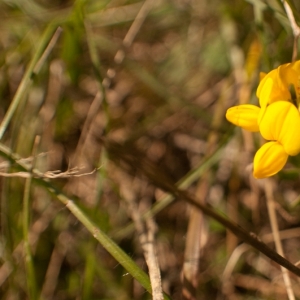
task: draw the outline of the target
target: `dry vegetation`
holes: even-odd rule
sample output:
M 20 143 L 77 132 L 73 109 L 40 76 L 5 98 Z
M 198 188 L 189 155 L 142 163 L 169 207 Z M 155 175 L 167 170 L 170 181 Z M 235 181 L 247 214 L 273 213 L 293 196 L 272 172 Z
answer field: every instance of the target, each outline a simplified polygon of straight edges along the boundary
M 194 206 L 187 203 L 184 195 L 174 198 L 165 192 L 176 194 L 175 184 L 189 193 L 193 200 L 225 216 L 275 249 L 266 202 L 274 204 L 285 257 L 293 264 L 300 260 L 299 177 L 300 157 L 291 158 L 286 168 L 278 175 L 267 181 L 253 179 L 251 169 L 253 156 L 261 141 L 258 135 L 249 134 L 231 126 L 224 118 L 227 108 L 238 103 L 256 102 L 255 92 L 260 71 L 267 71 L 292 59 L 293 37 L 289 22 L 280 1 L 204 0 L 89 1 L 3 0 L 0 4 L 0 121 L 1 228 L 0 249 L 0 299 L 150 299 L 150 295 L 132 275 L 139 267 L 155 277 L 151 279 L 158 291 L 155 299 L 159 299 L 159 287 L 173 299 L 287 299 L 287 292 L 279 265 Z M 126 270 L 122 262 L 112 255 L 97 235 L 103 231 L 136 263 Z M 295 274 L 289 273 L 295 296 L 300 299 L 299 280 Z M 297 20 L 297 7 L 292 6 Z

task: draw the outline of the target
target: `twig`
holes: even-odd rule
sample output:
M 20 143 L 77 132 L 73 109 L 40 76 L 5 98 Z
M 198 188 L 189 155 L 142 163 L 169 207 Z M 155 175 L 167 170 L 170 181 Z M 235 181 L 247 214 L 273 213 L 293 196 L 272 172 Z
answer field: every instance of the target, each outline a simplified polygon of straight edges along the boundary
M 123 45 L 125 49 L 130 47 L 136 35 L 140 29 L 142 25 L 150 11 L 155 1 L 151 0 L 145 0 L 145 1 L 142 6 L 132 24 L 123 40 Z M 107 70 L 107 75 L 103 82 L 103 85 L 107 88 L 110 84 L 112 79 L 114 78 L 116 73 L 114 69 L 111 68 Z M 116 54 L 114 58 L 114 62 L 118 65 L 122 63 L 124 59 L 125 55 L 125 53 L 124 49 L 119 49 Z
M 163 292 L 162 287 L 161 276 L 158 262 L 155 244 L 156 225 L 153 219 L 150 218 L 146 220 L 146 223 L 148 231 L 148 237 L 147 235 L 148 243 L 148 252 L 147 256 L 149 257 L 147 259 L 148 263 L 147 263 L 149 270 L 149 274 L 152 288 L 153 298 L 154 300 L 158 300 L 163 299 Z
M 258 239 L 258 238 L 254 233 L 250 233 L 234 222 L 233 222 L 226 217 L 218 213 L 212 208 L 207 205 L 204 205 L 198 202 L 195 198 L 187 192 L 176 187 L 170 178 L 151 162 L 145 158 L 139 156 L 134 149 L 130 149 L 130 153 L 118 144 L 105 142 L 105 146 L 107 149 L 111 159 L 117 163 L 117 162 L 121 160 L 127 163 L 126 166 L 130 168 L 138 169 L 142 173 L 147 176 L 149 180 L 153 182 L 158 187 L 168 192 L 178 199 L 181 199 L 194 206 L 208 216 L 214 219 L 228 229 L 234 234 L 245 242 L 253 247 L 280 265 L 286 268 L 296 275 L 300 277 L 300 269 L 287 260 Z
M 298 49 L 298 41 L 300 34 L 300 28 L 295 19 L 294 16 L 293 12 L 290 6 L 287 1 L 283 0 L 282 1 L 282 2 L 286 12 L 288 18 L 293 32 L 294 37 L 293 52 L 292 57 L 292 61 L 294 61 L 297 59 Z
M 34 75 L 38 74 L 40 70 L 45 62 L 45 61 L 50 54 L 58 40 L 63 30 L 62 27 L 58 27 L 52 37 L 49 43 L 44 51 L 42 55 L 34 67 L 33 71 L 32 71 Z
M 152 291 L 152 296 L 154 300 L 163 300 L 163 295 L 162 288 L 160 271 L 157 258 L 155 244 L 155 235 L 156 227 L 154 222 L 152 218 L 148 218 L 145 223 L 140 213 L 134 198 L 130 196 L 124 197 L 127 203 L 127 207 L 134 222 L 144 254 L 146 262 L 148 267 L 149 275 L 151 283 Z
M 273 188 L 272 183 L 269 179 L 265 179 L 264 182 L 264 188 L 267 201 L 267 205 L 270 221 L 275 244 L 277 252 L 284 258 L 284 254 L 279 234 L 278 225 L 276 214 L 275 203 L 273 197 Z M 295 300 L 294 292 L 293 291 L 290 278 L 287 269 L 281 266 L 281 270 L 289 300 Z
M 144 253 L 145 260 L 147 264 L 151 283 L 152 291 L 152 296 L 154 300 L 163 300 L 163 293 L 162 288 L 160 271 L 156 252 L 155 241 L 156 225 L 152 217 L 150 217 L 145 221 L 142 217 L 140 210 L 141 205 L 145 206 L 145 209 L 149 209 L 149 204 L 147 198 L 142 198 L 140 202 L 140 208 L 136 201 L 140 188 L 144 186 L 146 188 L 147 184 L 142 182 L 138 179 L 132 181 L 123 179 L 121 187 L 121 191 L 127 204 L 127 208 L 134 222 L 135 227 L 138 234 L 139 240 Z
M 107 105 L 108 107 L 106 96 L 106 89 L 110 87 L 111 81 L 115 76 L 116 72 L 113 68 L 109 68 L 106 73 L 106 77 L 103 78 L 100 71 L 101 67 L 101 62 L 97 53 L 95 44 L 93 36 L 92 27 L 90 23 L 86 20 L 84 24 L 87 35 L 87 39 L 90 55 L 93 65 L 96 77 L 98 81 L 99 85 L 99 90 L 96 94 L 92 103 L 89 109 L 83 128 L 75 153 L 74 162 L 76 163 L 77 159 L 80 158 L 82 152 L 84 147 L 87 140 L 90 135 L 90 131 L 91 125 L 99 110 L 102 102 L 104 110 L 107 119 L 107 124 L 105 129 L 106 133 L 109 129 L 109 115 Z M 125 36 L 122 43 L 124 48 L 129 48 L 134 40 L 141 27 L 150 11 L 154 1 L 152 0 L 146 0 L 141 7 L 136 16 L 128 31 Z M 115 55 L 114 60 L 115 64 L 118 65 L 122 63 L 124 59 L 125 55 L 124 49 L 119 49 Z

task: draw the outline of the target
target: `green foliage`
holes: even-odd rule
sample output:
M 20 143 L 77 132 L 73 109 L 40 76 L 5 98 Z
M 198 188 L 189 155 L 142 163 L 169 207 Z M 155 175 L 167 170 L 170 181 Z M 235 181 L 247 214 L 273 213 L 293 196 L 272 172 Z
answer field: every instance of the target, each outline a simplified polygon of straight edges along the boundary
M 227 108 L 241 101 L 257 101 L 255 93 L 260 71 L 267 72 L 281 64 L 291 60 L 293 45 L 292 31 L 281 1 L 231 0 L 195 1 L 152 1 L 148 11 L 144 1 L 42 1 L 5 0 L 0 3 L 0 100 L 0 140 L 1 170 L 0 299 L 151 299 L 151 285 L 139 233 L 133 223 L 134 213 L 153 217 L 157 225 L 156 246 L 165 299 L 180 299 L 182 291 L 191 286 L 182 281 L 185 263 L 192 260 L 197 268 L 198 259 L 187 255 L 189 235 L 201 240 L 200 263 L 193 292 L 202 299 L 283 299 L 282 285 L 273 292 L 273 282 L 281 277 L 279 271 L 252 249 L 236 254 L 242 242 L 233 238 L 217 220 L 205 218 L 193 231 L 191 221 L 194 209 L 182 200 L 162 193 L 161 188 L 170 185 L 167 175 L 182 189 L 187 190 L 206 205 L 259 236 L 270 232 L 264 197 L 259 184 L 254 183 L 250 171 L 254 151 L 262 143 L 257 137 L 253 139 L 230 127 L 224 116 Z M 282 213 L 279 223 L 280 230 L 292 230 L 299 222 L 299 157 L 293 157 L 285 170 L 274 179 L 277 187 L 276 196 Z M 293 262 L 299 261 L 299 240 L 294 231 L 285 246 L 288 259 Z M 116 143 L 124 156 L 133 156 L 139 162 L 130 166 L 108 147 L 110 141 Z M 149 168 L 149 160 L 156 167 L 155 180 L 160 182 L 159 188 L 146 176 L 139 173 L 138 169 Z M 237 259 L 228 278 L 222 275 L 233 252 Z M 290 1 L 297 21 L 299 21 L 299 3 Z M 262 284 L 250 285 L 255 280 L 259 283 L 263 279 Z M 145 221 L 142 227 L 151 226 Z

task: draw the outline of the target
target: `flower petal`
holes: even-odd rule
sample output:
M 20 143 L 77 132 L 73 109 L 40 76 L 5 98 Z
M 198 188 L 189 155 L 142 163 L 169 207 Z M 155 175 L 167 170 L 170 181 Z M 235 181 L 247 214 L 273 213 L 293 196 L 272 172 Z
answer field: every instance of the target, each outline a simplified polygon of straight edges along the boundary
M 298 59 L 298 61 L 291 63 L 283 65 L 281 67 L 279 71 L 280 78 L 285 82 L 285 84 L 288 88 L 292 85 L 294 86 L 295 94 L 296 92 L 296 97 L 299 98 L 300 94 L 299 78 L 300 76 L 300 62 Z
M 240 105 L 232 107 L 227 110 L 226 115 L 227 120 L 234 124 L 234 125 L 239 126 L 247 130 L 254 132 L 258 132 L 260 130 L 259 129 L 257 121 L 260 110 L 260 108 L 254 105 L 248 104 L 243 104 L 245 105 Z
M 292 82 L 288 82 L 288 78 L 286 78 L 286 73 L 291 74 L 291 68 L 287 68 L 289 64 L 280 66 L 279 68 L 273 70 L 263 77 L 259 84 L 256 95 L 259 99 L 260 105 L 263 108 L 268 104 L 272 103 L 276 101 L 281 101 L 285 100 L 287 101 L 291 100 L 291 95 L 289 91 L 289 84 L 292 84 Z M 288 77 L 290 78 L 294 78 L 294 75 Z
M 261 81 L 258 87 L 257 92 L 256 94 L 259 99 L 260 105 L 262 108 L 266 107 L 269 102 L 270 97 L 274 83 L 274 79 L 270 78 L 269 74 L 265 75 L 265 76 Z
M 278 141 L 284 148 L 284 149 L 288 155 L 297 155 L 300 151 L 300 117 L 299 113 L 297 109 L 292 103 L 285 101 L 278 101 L 271 104 L 266 108 L 264 115 L 260 117 L 259 124 L 259 128 L 262 135 L 265 139 Z
M 261 147 L 257 152 L 254 158 L 254 166 L 253 175 L 256 179 L 269 177 L 279 172 L 285 165 L 288 158 L 288 155 L 281 144 L 277 142 L 268 142 Z

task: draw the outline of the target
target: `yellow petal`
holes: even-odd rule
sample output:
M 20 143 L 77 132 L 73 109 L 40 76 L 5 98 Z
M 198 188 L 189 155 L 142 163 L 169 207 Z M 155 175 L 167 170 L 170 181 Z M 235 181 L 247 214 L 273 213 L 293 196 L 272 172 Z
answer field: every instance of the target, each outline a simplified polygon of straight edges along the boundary
M 291 68 L 297 72 L 299 75 L 300 69 L 300 60 L 299 60 L 297 61 L 296 61 L 292 63 L 291 64 Z
M 227 110 L 226 115 L 227 120 L 234 124 L 234 125 L 239 126 L 247 130 L 254 132 L 258 132 L 259 130 L 258 124 L 257 121 L 260 108 L 254 105 L 248 104 L 244 104 L 246 105 L 241 105 L 232 107 Z
M 260 105 L 262 108 L 266 106 L 269 102 L 270 97 L 273 85 L 274 80 L 266 75 L 265 75 L 263 79 L 261 81 L 258 87 L 257 92 L 256 94 L 259 99 Z
M 258 86 L 256 91 L 256 95 L 259 100 L 260 106 L 262 107 L 267 105 L 269 96 L 270 96 L 271 90 L 273 85 L 273 81 L 272 78 L 268 78 L 268 74 L 266 74 L 261 80 Z M 267 86 L 266 83 L 266 82 L 268 82 Z
M 288 155 L 281 144 L 277 142 L 268 142 L 261 147 L 257 152 L 254 158 L 254 166 L 253 175 L 256 179 L 269 177 L 279 172 L 285 165 L 288 158 Z
M 262 135 L 265 139 L 278 141 L 284 148 L 285 152 L 289 155 L 297 155 L 300 151 L 300 117 L 299 113 L 297 109 L 292 103 L 285 101 L 277 101 L 277 102 L 270 104 L 266 109 L 264 114 L 260 120 L 259 124 L 259 128 Z
M 260 105 L 263 108 L 268 104 L 272 103 L 276 101 L 290 100 L 291 96 L 289 90 L 289 85 L 285 76 L 286 72 L 289 72 L 287 68 L 283 68 L 284 65 L 274 70 L 273 70 L 263 77 L 259 84 L 256 95 L 259 99 Z
M 296 62 L 283 65 L 279 68 L 279 75 L 281 79 L 284 83 L 286 87 L 287 88 L 288 88 L 292 85 L 294 88 L 297 98 L 299 98 L 300 92 L 299 85 L 300 65 L 300 61 L 296 61 Z

